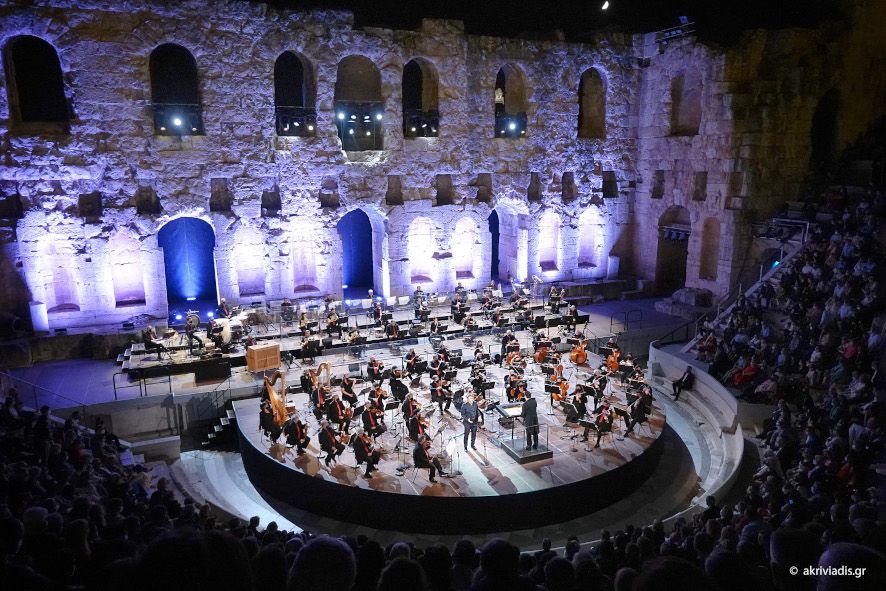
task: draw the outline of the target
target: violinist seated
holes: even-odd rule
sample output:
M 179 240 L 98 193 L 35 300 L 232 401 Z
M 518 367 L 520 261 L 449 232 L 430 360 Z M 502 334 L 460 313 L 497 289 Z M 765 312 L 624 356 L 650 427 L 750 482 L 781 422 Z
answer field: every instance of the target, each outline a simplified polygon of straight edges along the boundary
M 378 408 L 383 410 L 386 402 L 389 396 L 388 392 L 379 385 L 369 394 L 368 399 L 370 402 L 374 402 Z
M 443 418 L 442 413 L 449 410 L 452 400 L 452 394 L 449 388 L 449 382 L 442 379 L 443 378 L 438 378 L 431 387 L 431 401 L 438 404 L 441 414 L 441 421 Z
M 508 402 L 512 402 L 521 401 L 526 399 L 526 386 L 525 382 L 519 381 L 513 381 L 510 387 L 507 391 Z
M 326 325 L 327 334 L 331 336 L 333 333 L 337 333 L 341 338 L 342 328 L 339 324 L 339 317 L 336 311 L 333 309 L 327 313 L 326 317 L 327 327 Z
M 380 302 L 376 302 L 373 306 L 373 318 L 376 325 L 380 325 L 382 321 L 383 313 L 382 306 Z
M 353 447 L 357 464 L 366 463 L 366 468 L 364 474 L 365 479 L 371 478 L 372 472 L 376 470 L 376 466 L 380 459 L 380 451 L 374 450 L 371 439 L 372 435 L 358 428 L 356 436 L 353 441 Z
M 567 327 L 571 330 L 575 330 L 577 323 L 579 312 L 575 304 L 570 304 L 565 315 L 565 319 Z
M 601 439 L 604 434 L 612 431 L 613 415 L 608 404 L 604 402 L 592 424 L 597 433 L 597 438 L 594 448 L 599 448 Z M 592 426 L 587 426 L 584 431 L 581 441 L 585 442 L 588 441 L 588 436 Z
M 494 311 L 493 318 L 493 324 L 497 327 L 501 327 L 505 324 L 506 319 L 500 307 L 496 307 Z
M 426 437 L 430 437 L 430 422 L 429 418 L 417 412 L 407 423 L 407 427 L 409 438 L 414 441 L 418 441 Z
M 408 376 L 419 375 L 423 373 L 427 368 L 426 362 L 416 353 L 414 349 L 412 349 L 405 355 L 406 367 L 406 372 Z
M 608 383 L 608 378 L 598 369 L 594 371 L 593 376 L 588 384 L 595 402 L 595 412 L 598 405 L 605 395 L 605 391 Z
M 576 409 L 574 413 L 570 407 L 566 417 L 566 423 L 576 423 L 586 415 L 587 411 L 587 396 L 584 387 L 580 385 L 577 385 L 570 404 Z
M 469 315 L 464 317 L 463 327 L 466 331 L 471 330 L 475 330 L 477 327 L 476 321 L 473 316 Z
M 389 384 L 392 395 L 400 402 L 404 401 L 409 389 L 402 381 L 403 375 L 402 371 L 396 368 L 392 370 L 389 381 Z
M 304 455 L 305 451 L 311 440 L 309 436 L 307 427 L 300 418 L 291 418 L 284 426 L 283 433 L 286 437 L 287 446 L 292 447 L 296 447 L 297 451 L 297 455 Z
M 312 359 L 318 355 L 319 355 L 322 347 L 322 342 L 320 336 L 312 333 L 311 329 L 306 329 L 302 346 L 302 358 L 308 358 Z
M 374 358 L 370 358 L 369 365 L 367 369 L 367 374 L 369 378 L 373 383 L 378 382 L 382 382 L 384 378 L 384 363 Z
M 281 433 L 281 428 L 275 423 L 273 409 L 269 400 L 263 400 L 260 404 L 260 410 L 259 425 L 265 436 L 269 438 L 271 442 L 276 442 Z
M 484 351 L 482 343 L 478 343 L 474 351 L 473 358 L 475 363 L 480 363 L 484 364 L 490 362 L 490 355 Z
M 320 429 L 318 433 L 318 438 L 321 449 L 327 454 L 324 462 L 327 467 L 341 455 L 344 451 L 346 446 L 340 441 L 336 433 L 330 426 L 328 420 L 324 419 L 320 421 Z
M 352 409 L 346 407 L 340 398 L 339 394 L 335 394 L 328 403 L 327 408 L 327 418 L 330 424 L 338 425 L 339 432 L 349 433 L 349 428 Z
M 418 414 L 420 407 L 411 393 L 408 393 L 405 400 L 401 406 L 401 410 L 404 420 L 408 423 L 414 416 Z
M 419 306 L 415 308 L 414 312 L 415 314 L 415 318 L 419 319 L 423 322 L 428 322 L 430 314 L 430 310 L 427 305 L 423 301 Z
M 341 396 L 342 400 L 350 404 L 353 409 L 358 405 L 358 397 L 354 390 L 355 383 L 352 377 L 346 375 L 342 378 L 341 385 Z
M 637 399 L 633 403 L 630 408 L 629 415 L 630 419 L 625 435 L 633 433 L 633 429 L 637 424 L 641 424 L 647 421 L 652 411 L 652 402 L 651 389 L 645 388 Z
M 376 405 L 373 400 L 362 415 L 363 424 L 363 428 L 366 433 L 374 439 L 380 436 L 388 430 L 383 420 L 384 411 Z
M 309 370 L 304 370 L 300 378 L 300 384 L 303 391 L 310 394 L 314 387 L 314 383 L 313 379 Z
M 619 369 L 621 376 L 621 383 L 623 384 L 627 381 L 629 376 L 633 374 L 634 370 L 634 359 L 631 354 L 627 354 L 624 358 L 619 360 Z
M 435 354 L 432 359 L 428 369 L 429 374 L 432 379 L 442 376 L 445 369 L 445 366 L 439 355 Z
M 326 415 L 327 409 L 330 400 L 329 389 L 325 386 L 319 385 L 312 388 L 310 396 L 313 408 L 313 412 L 316 418 L 320 420 Z
M 413 451 L 413 462 L 416 469 L 429 469 L 429 482 L 436 483 L 435 475 L 438 471 L 442 477 L 446 475 L 438 458 L 430 456 L 430 451 L 431 441 L 426 437 L 418 441 L 415 445 Z

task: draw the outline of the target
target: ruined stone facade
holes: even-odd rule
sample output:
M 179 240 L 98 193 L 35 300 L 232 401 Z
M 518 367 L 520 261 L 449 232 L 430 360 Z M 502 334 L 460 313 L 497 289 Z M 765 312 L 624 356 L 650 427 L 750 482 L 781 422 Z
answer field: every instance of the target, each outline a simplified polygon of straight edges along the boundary
M 817 50 L 821 38 L 835 43 L 841 31 L 790 32 L 789 50 L 773 56 L 776 81 L 749 73 L 763 64 L 777 32 L 752 37 L 744 49 L 721 53 L 684 38 L 659 51 L 647 38 L 602 33 L 590 44 L 467 36 L 459 22 L 426 19 L 419 30 L 355 29 L 349 12 L 280 12 L 263 5 L 236 1 L 139 2 L 124 10 L 111 0 L 50 1 L 0 8 L 0 42 L 5 47 L 24 34 L 45 40 L 56 50 L 73 116 L 68 134 L 18 126 L 8 70 L 0 94 L 0 138 L 3 148 L 0 197 L 20 202 L 22 212 L 0 221 L 0 308 L 27 312 L 28 302 L 46 303 L 49 328 L 115 322 L 141 312 L 162 317 L 168 312 L 163 253 L 157 232 L 171 220 L 192 216 L 212 226 L 218 294 L 233 302 L 342 294 L 342 243 L 336 225 L 350 210 L 363 209 L 371 224 L 375 291 L 387 295 L 410 294 L 419 282 L 427 290 L 450 291 L 458 280 L 471 289 L 489 282 L 493 253 L 488 218 L 494 209 L 500 221 L 498 276 L 525 279 L 537 274 L 546 281 L 634 278 L 651 280 L 674 271 L 658 263 L 661 219 L 669 208 L 685 207 L 691 226 L 684 282 L 720 293 L 727 291 L 748 240 L 744 222 L 750 210 L 769 210 L 775 201 L 795 197 L 808 160 L 809 123 L 819 97 L 841 78 L 826 62 L 844 50 L 833 45 L 823 58 Z M 197 66 L 204 135 L 156 135 L 149 63 L 152 50 L 168 42 L 189 50 Z M 335 90 L 340 62 L 350 56 L 366 56 L 380 73 L 383 150 L 344 151 L 336 129 Z M 289 50 L 305 62 L 317 111 L 314 137 L 278 136 L 275 129 L 274 60 Z M 401 103 L 404 65 L 417 58 L 436 79 L 439 137 L 404 138 Z M 517 139 L 496 138 L 495 93 L 497 73 L 506 66 L 520 79 L 527 134 Z M 579 84 L 594 69 L 605 91 L 605 133 L 579 134 Z M 802 57 L 815 71 L 810 85 L 804 72 L 783 80 L 783 69 Z M 703 259 L 702 244 L 717 244 L 717 255 Z M 861 130 L 871 113 L 854 113 L 852 119 Z M 867 51 L 851 48 L 862 61 Z

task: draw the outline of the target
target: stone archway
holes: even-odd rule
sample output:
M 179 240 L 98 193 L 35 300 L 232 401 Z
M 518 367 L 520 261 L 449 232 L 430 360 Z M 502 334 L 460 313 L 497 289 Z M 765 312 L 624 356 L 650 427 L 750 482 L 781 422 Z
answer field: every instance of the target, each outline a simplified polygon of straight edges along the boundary
M 656 293 L 669 294 L 685 286 L 689 237 L 691 233 L 691 224 L 689 212 L 685 207 L 677 206 L 672 206 L 663 213 L 658 222 L 658 243 L 655 278 Z

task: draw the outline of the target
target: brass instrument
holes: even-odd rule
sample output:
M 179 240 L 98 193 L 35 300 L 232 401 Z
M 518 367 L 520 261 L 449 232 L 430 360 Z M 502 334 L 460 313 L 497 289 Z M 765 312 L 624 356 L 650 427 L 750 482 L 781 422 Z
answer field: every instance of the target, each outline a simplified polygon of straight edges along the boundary
M 264 385 L 267 392 L 272 407 L 274 423 L 281 428 L 288 418 L 285 406 L 285 375 L 279 370 L 273 374 L 272 379 L 264 378 Z M 279 396 L 273 388 L 279 378 L 281 385 L 281 392 Z

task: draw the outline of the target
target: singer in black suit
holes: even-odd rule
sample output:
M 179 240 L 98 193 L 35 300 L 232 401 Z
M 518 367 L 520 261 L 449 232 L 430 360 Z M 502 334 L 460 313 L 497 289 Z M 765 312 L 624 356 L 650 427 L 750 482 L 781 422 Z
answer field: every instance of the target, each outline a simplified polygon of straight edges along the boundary
M 537 413 L 537 402 L 532 396 L 530 392 L 526 392 L 527 398 L 522 407 L 521 415 L 526 433 L 526 449 L 538 450 L 538 445 L 539 425 Z

